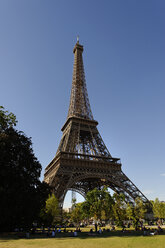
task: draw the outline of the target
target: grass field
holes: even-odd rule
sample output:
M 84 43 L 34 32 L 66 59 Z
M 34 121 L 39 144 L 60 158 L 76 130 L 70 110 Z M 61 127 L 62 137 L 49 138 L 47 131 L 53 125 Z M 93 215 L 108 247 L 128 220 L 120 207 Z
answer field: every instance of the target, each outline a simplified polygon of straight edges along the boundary
M 68 238 L 64 238 L 46 239 L 48 238 L 40 239 L 20 239 L 16 240 L 12 239 L 12 240 L 1 239 L 0 242 L 0 248 L 40 248 L 38 247 L 45 248 L 54 248 L 52 247 L 61 248 L 86 248 L 84 247 L 91 248 L 164 248 L 165 246 L 165 236 L 158 236 L 148 237 L 138 236 L 136 237 L 106 237 L 100 238 L 102 237 L 97 237 L 82 239 L 77 237 L 75 238 L 72 237 Z
M 72 237 L 44 238 L 35 238 L 33 237 L 29 239 L 23 239 L 25 238 L 20 239 L 4 237 L 0 238 L 0 248 L 54 248 L 52 247 L 59 248 L 165 248 L 165 235 L 145 236 L 121 236 L 123 237 L 117 236 L 103 236 L 99 235 L 101 236 L 93 237 L 88 236 Z

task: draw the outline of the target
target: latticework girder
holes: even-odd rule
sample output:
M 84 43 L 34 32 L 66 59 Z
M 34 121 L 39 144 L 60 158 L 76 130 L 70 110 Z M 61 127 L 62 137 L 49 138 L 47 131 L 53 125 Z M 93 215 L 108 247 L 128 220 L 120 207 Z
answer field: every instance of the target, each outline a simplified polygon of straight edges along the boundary
M 89 101 L 86 85 L 84 69 L 83 62 L 82 54 L 83 50 L 83 46 L 82 46 L 77 42 L 75 46 L 73 51 L 74 53 L 74 63 L 73 72 L 72 87 L 71 91 L 70 104 L 68 114 L 68 118 L 72 117 L 73 116 L 88 119 L 93 120 L 93 117 Z
M 83 154 L 96 156 L 100 156 L 96 159 L 104 159 L 104 157 L 109 158 L 107 157 L 112 158 L 112 157 L 105 145 L 97 129 L 96 124 L 95 122 L 89 121 L 83 121 L 79 118 L 70 118 L 70 121 L 64 133 L 62 138 L 58 149 L 57 152 L 65 152 Z

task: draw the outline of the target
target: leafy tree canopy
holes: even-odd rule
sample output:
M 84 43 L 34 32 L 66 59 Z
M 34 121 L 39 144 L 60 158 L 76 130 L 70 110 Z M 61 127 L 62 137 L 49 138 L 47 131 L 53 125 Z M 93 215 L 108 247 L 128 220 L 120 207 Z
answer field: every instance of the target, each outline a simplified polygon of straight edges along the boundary
M 17 226 L 29 226 L 37 217 L 40 207 L 44 204 L 45 198 L 50 190 L 48 186 L 44 183 L 41 183 L 39 179 L 41 171 L 41 165 L 35 156 L 33 152 L 31 139 L 29 138 L 22 132 L 17 131 L 14 127 L 17 121 L 15 115 L 6 111 L 1 106 L 0 111 L 0 179 L 0 196 L 1 202 L 0 207 L 0 211 L 3 216 L 0 220 L 0 230 L 10 230 Z
M 123 225 L 123 221 L 126 220 L 126 207 L 125 196 L 123 194 L 119 194 L 115 193 L 113 195 L 114 202 L 113 207 L 113 211 L 114 217 L 117 222 L 117 224 L 122 226 Z
M 158 199 L 157 197 L 153 203 L 153 209 L 154 215 L 156 218 L 163 219 L 165 218 L 165 202 L 158 201 L 160 200 Z
M 96 221 L 109 218 L 112 213 L 112 210 L 113 200 L 111 196 L 106 187 L 104 187 L 100 190 L 96 188 L 88 192 L 86 196 L 86 200 L 83 205 L 83 209 L 88 217 L 94 217 Z
M 136 229 L 138 225 L 140 220 L 144 219 L 145 215 L 146 211 L 147 213 L 147 207 L 148 207 L 138 196 L 135 200 L 135 201 L 134 205 L 128 203 L 127 205 L 127 209 L 126 210 L 128 218 L 133 220 L 133 222 Z
M 83 209 L 83 204 L 85 203 L 77 203 L 73 209 L 71 213 L 71 221 L 79 226 L 81 221 L 85 219 L 85 215 Z
M 47 197 L 46 203 L 44 207 L 45 208 L 42 208 L 40 215 L 44 223 L 48 225 L 54 225 L 60 222 L 61 220 L 59 204 L 57 199 L 54 194 L 49 194 L 48 199 Z
M 17 120 L 16 121 L 16 117 L 13 113 L 6 111 L 5 110 L 3 106 L 0 106 L 0 132 L 4 131 L 9 128 L 12 127 L 16 126 Z

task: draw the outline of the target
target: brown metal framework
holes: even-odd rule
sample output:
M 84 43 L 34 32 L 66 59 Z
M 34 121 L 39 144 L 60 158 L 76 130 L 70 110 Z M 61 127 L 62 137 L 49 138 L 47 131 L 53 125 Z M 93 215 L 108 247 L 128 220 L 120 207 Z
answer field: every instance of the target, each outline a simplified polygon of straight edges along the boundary
M 94 120 L 91 109 L 87 92 L 82 54 L 84 47 L 77 42 L 74 48 L 74 64 L 72 85 L 70 103 L 67 120 L 62 129 L 63 134 L 55 157 L 45 169 L 44 181 L 48 183 L 52 188 L 62 207 L 65 196 L 68 190 L 73 190 L 81 194 L 85 197 L 88 191 L 96 187 L 100 188 L 105 185 L 118 193 L 123 193 L 125 196 L 127 201 L 132 202 L 134 201 L 136 197 L 140 197 L 144 202 L 148 202 L 148 200 L 143 194 L 121 170 L 120 158 L 113 158 L 104 143 L 97 129 L 98 122 Z

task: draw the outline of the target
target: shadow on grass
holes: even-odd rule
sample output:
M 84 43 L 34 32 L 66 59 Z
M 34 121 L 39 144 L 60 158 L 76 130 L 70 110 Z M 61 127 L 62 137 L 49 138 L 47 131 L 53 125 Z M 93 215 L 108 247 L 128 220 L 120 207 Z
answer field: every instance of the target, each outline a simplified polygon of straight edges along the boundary
M 26 238 L 26 234 L 24 233 L 8 233 L 0 234 L 0 242 L 6 242 L 10 240 L 27 239 L 27 240 L 30 239 L 62 239 L 60 240 L 69 239 L 93 239 L 98 238 L 100 239 L 114 237 L 122 237 L 126 238 L 133 237 L 144 236 L 142 231 L 134 231 L 130 230 L 132 231 L 127 231 L 123 232 L 119 231 L 114 231 L 106 232 L 106 231 L 101 234 L 99 234 L 95 233 L 91 234 L 88 232 L 82 232 L 78 233 L 77 237 L 72 237 L 74 236 L 70 234 L 72 233 L 59 233 L 54 237 L 49 237 L 45 234 L 30 234 L 30 238 Z M 161 232 L 163 233 L 157 234 L 160 235 L 165 235 L 165 231 Z M 145 237 L 151 237 L 151 235 L 145 235 Z

